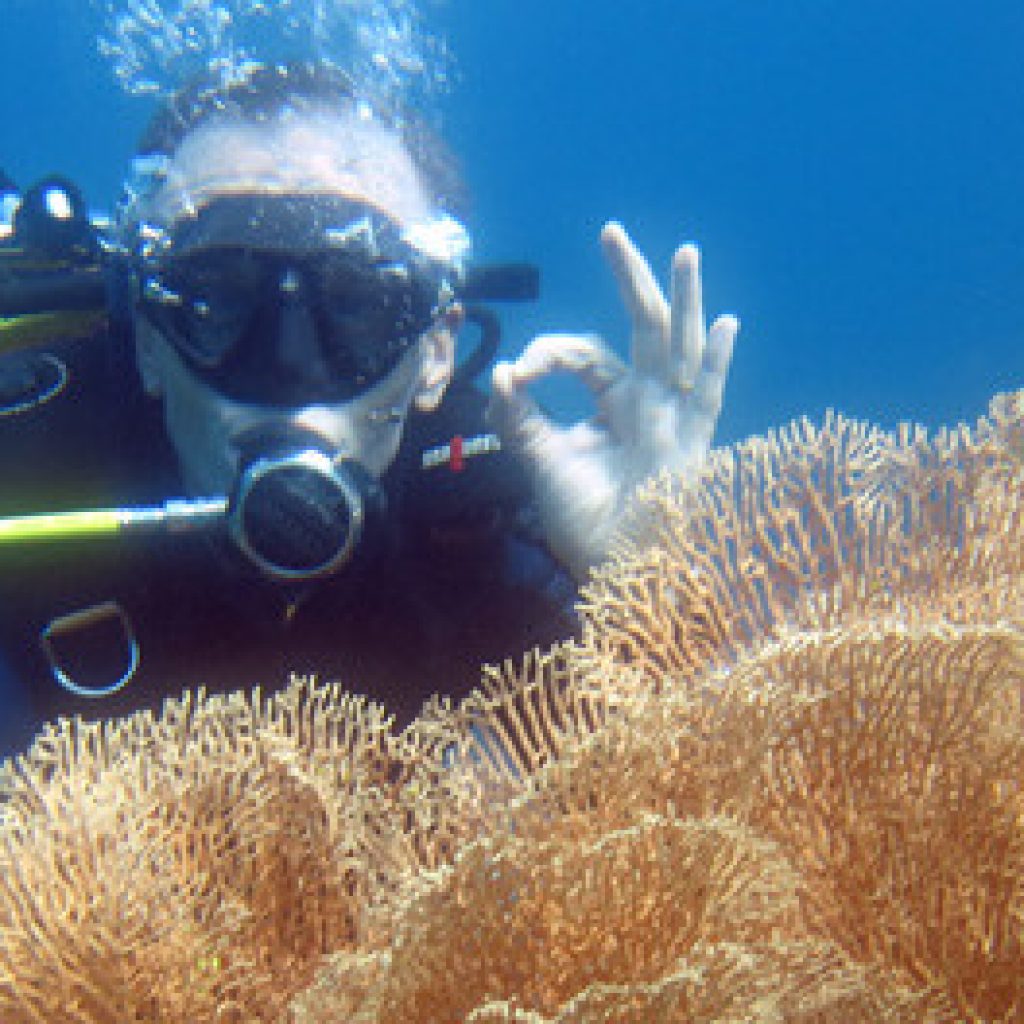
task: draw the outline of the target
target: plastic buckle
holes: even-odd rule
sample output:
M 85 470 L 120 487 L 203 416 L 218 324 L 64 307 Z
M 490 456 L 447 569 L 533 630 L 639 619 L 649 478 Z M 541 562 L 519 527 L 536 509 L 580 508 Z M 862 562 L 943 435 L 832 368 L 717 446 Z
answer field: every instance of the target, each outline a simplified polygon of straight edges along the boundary
M 39 636 L 41 646 L 55 679 L 60 686 L 74 695 L 86 698 L 103 698 L 119 692 L 135 675 L 140 661 L 140 649 L 130 619 L 122 607 L 115 601 L 110 600 L 54 618 L 42 631 Z M 129 662 L 127 670 L 115 681 L 104 687 L 89 687 L 75 681 L 61 665 L 53 642 L 55 638 L 71 636 L 103 625 L 113 619 L 118 620 L 128 648 Z

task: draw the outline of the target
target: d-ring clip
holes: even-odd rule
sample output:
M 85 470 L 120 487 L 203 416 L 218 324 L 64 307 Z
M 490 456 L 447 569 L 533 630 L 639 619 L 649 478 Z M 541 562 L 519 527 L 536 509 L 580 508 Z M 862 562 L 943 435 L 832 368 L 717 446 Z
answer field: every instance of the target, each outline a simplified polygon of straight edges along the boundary
M 115 601 L 109 600 L 55 618 L 41 630 L 39 637 L 41 646 L 56 682 L 67 691 L 77 696 L 87 698 L 101 698 L 113 695 L 122 689 L 135 675 L 140 661 L 140 649 L 130 619 L 122 607 Z M 62 667 L 53 642 L 55 638 L 72 636 L 105 624 L 114 618 L 119 622 L 128 651 L 128 668 L 119 678 L 105 686 L 97 687 L 85 686 L 78 682 Z

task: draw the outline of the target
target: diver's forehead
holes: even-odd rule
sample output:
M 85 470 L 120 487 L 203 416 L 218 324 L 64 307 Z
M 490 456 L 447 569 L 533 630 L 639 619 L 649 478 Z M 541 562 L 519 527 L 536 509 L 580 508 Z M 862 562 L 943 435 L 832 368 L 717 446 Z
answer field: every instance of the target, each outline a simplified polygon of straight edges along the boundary
M 368 202 L 405 225 L 429 218 L 432 203 L 422 178 L 399 136 L 379 122 L 357 112 L 322 109 L 282 114 L 269 121 L 254 122 L 227 115 L 209 120 L 183 139 L 168 165 L 166 177 L 154 198 L 153 216 L 164 224 L 191 215 L 217 197 L 251 193 L 274 194 L 335 194 Z

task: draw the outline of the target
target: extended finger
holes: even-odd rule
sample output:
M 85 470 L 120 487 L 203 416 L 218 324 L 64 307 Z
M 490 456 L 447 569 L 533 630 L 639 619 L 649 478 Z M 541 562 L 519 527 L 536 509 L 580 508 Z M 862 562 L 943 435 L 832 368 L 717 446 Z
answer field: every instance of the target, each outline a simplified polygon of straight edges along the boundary
M 709 422 L 712 429 L 721 409 L 725 383 L 733 352 L 735 340 L 740 326 L 738 318 L 729 313 L 716 318 L 709 330 L 701 370 L 697 377 L 692 398 L 696 408 Z
M 694 387 L 704 357 L 705 333 L 699 251 L 695 244 L 684 244 L 676 251 L 672 266 L 672 291 L 669 354 L 669 385 L 678 391 L 685 392 Z
M 650 266 L 632 242 L 621 224 L 613 221 L 606 224 L 601 233 L 603 251 L 617 282 L 622 299 L 630 315 L 633 330 L 631 358 L 633 366 L 642 374 L 658 374 L 663 372 L 668 356 L 670 310 Z

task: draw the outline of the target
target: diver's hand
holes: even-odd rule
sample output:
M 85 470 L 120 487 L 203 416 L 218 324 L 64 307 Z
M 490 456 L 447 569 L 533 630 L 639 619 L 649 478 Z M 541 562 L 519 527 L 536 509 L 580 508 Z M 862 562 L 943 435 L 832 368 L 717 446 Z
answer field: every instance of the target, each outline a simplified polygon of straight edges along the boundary
M 721 315 L 706 330 L 703 310 L 698 248 L 691 244 L 679 247 L 672 262 L 671 303 L 667 302 L 648 265 L 620 224 L 611 221 L 602 230 L 601 242 L 632 320 L 631 365 L 627 366 L 595 335 L 549 334 L 536 337 L 514 363 L 498 363 L 493 372 L 494 412 L 504 443 L 523 457 L 531 475 L 547 540 L 556 557 L 579 579 L 608 553 L 609 545 L 624 512 L 626 500 L 637 484 L 662 469 L 692 473 L 708 452 L 722 401 L 723 389 L 739 324 L 735 316 Z M 527 393 L 529 383 L 556 371 L 576 373 L 594 394 L 598 413 L 590 420 L 564 427 L 551 421 Z

